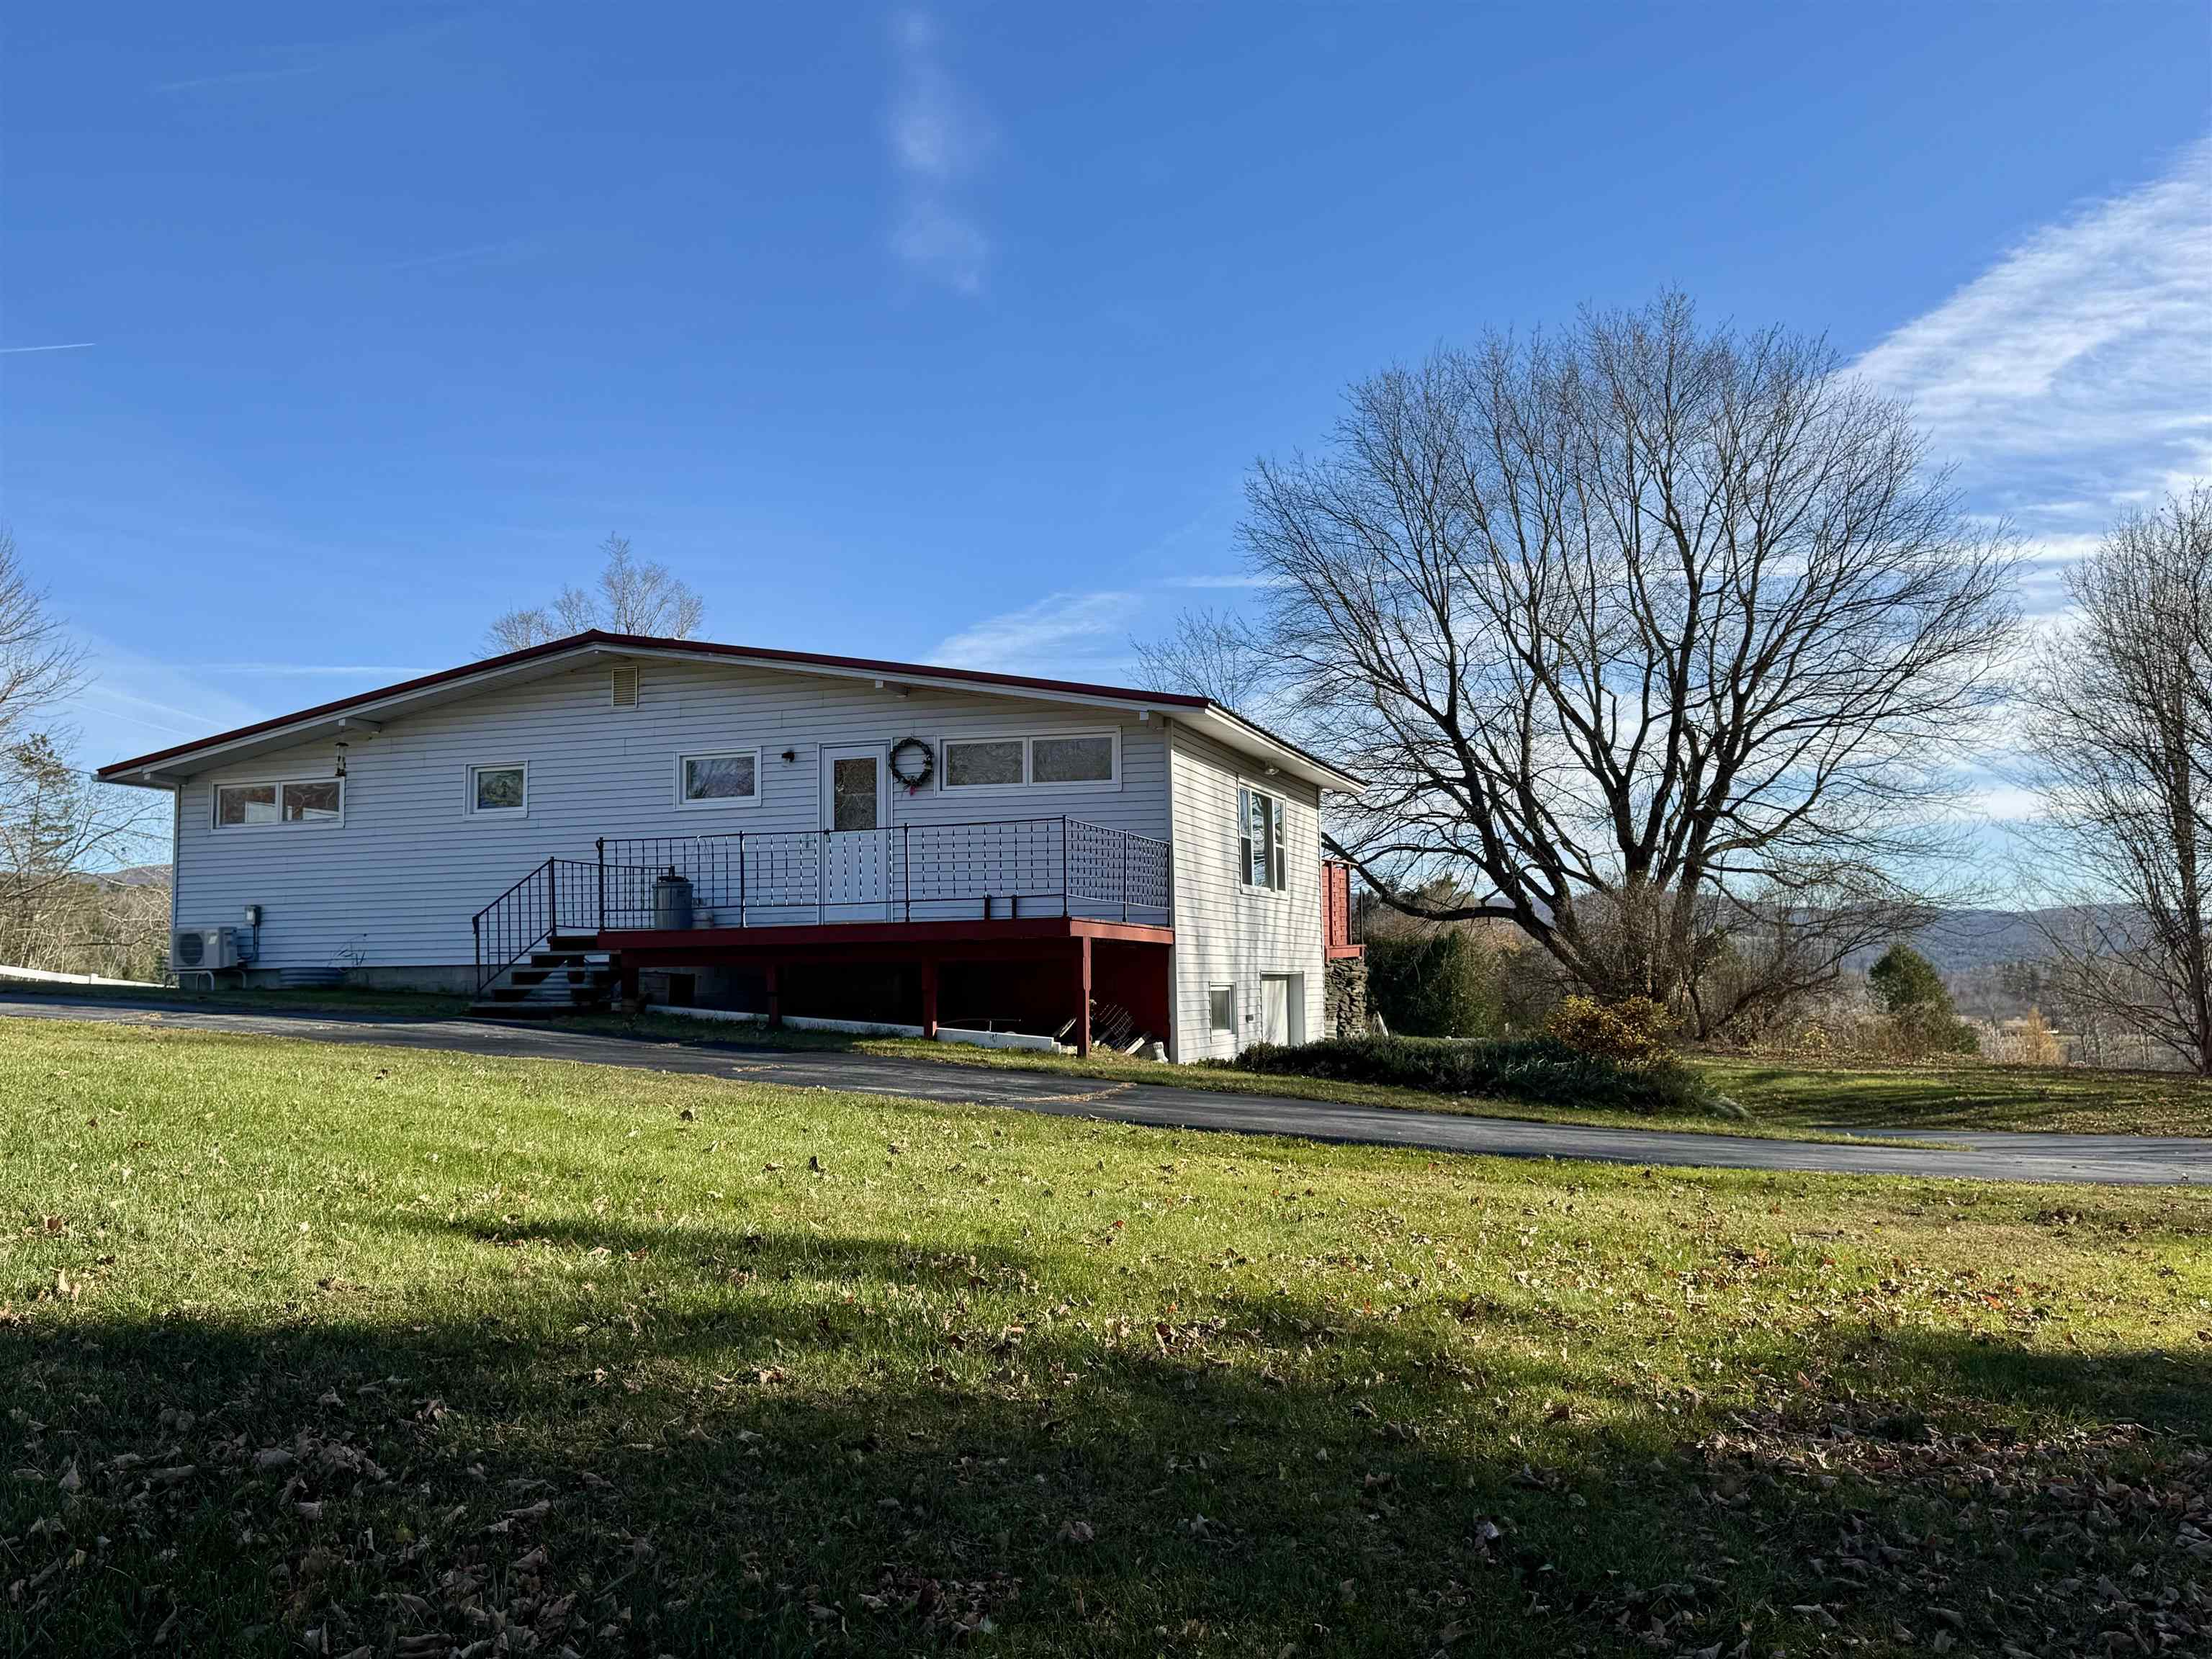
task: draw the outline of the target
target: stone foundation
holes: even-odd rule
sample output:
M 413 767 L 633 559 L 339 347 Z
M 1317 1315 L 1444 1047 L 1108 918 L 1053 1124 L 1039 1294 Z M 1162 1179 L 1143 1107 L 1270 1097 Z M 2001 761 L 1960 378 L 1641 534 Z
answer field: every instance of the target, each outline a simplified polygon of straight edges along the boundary
M 1329 1036 L 1364 1035 L 1370 1028 L 1367 965 L 1364 956 L 1331 958 L 1327 963 L 1322 1021 L 1324 1033 Z

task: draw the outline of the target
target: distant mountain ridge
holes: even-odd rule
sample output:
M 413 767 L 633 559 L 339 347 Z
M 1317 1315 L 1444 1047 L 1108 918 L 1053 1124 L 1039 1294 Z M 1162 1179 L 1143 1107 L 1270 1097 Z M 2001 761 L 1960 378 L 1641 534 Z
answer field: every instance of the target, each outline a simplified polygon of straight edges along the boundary
M 2044 929 L 2064 916 L 2062 909 L 2021 911 L 1973 909 L 1946 913 L 1912 937 L 1911 943 L 1940 970 L 1948 972 L 1962 971 L 2010 962 L 2039 960 L 2051 954 Z

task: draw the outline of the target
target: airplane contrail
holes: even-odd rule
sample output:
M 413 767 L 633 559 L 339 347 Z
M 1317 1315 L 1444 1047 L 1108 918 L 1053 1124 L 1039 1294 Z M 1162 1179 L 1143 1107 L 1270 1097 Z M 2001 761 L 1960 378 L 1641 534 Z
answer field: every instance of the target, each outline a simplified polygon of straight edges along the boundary
M 0 355 L 14 355 L 89 349 L 97 343 L 93 342 L 79 342 L 40 345 L 0 348 Z

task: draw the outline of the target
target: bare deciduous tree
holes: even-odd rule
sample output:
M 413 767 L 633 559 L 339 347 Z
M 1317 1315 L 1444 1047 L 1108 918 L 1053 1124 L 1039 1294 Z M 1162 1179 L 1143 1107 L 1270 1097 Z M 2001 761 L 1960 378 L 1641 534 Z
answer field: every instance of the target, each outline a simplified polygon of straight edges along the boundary
M 61 620 L 47 606 L 45 593 L 33 586 L 10 533 L 0 530 L 0 745 L 11 745 L 25 738 L 38 713 L 68 697 L 86 682 L 83 650 L 70 638 Z
M 83 653 L 29 577 L 10 535 L 0 531 L 0 960 L 21 966 L 76 968 L 80 938 L 116 933 L 106 919 L 111 911 L 132 926 L 129 953 L 149 961 L 155 939 L 134 921 L 143 904 L 108 902 L 99 872 L 131 859 L 152 856 L 157 807 L 143 792 L 98 784 L 65 757 L 72 734 L 43 724 L 41 717 L 85 684 L 88 677 Z
M 149 964 L 158 932 L 139 925 L 147 907 L 112 888 L 106 872 L 120 865 L 154 857 L 161 807 L 143 792 L 100 784 L 67 760 L 54 734 L 39 732 L 0 750 L 0 962 L 27 967 L 85 972 L 88 950 L 98 957 L 90 970 L 127 957 Z
M 2154 514 L 2130 513 L 2109 530 L 2099 551 L 2068 574 L 2075 613 L 2045 640 L 2032 678 L 2028 736 L 2047 807 L 2027 832 L 2041 875 L 2069 903 L 2044 929 L 2069 1006 L 2157 1039 L 2196 1071 L 2212 1076 L 2212 484 L 2199 483 Z
M 566 586 L 550 605 L 510 611 L 495 618 L 488 631 L 488 641 L 496 652 L 518 650 L 596 628 L 623 634 L 678 639 L 692 637 L 703 620 L 704 601 L 699 594 L 659 562 L 637 561 L 627 538 L 611 534 L 601 546 L 605 559 L 593 592 Z
M 1249 622 L 1231 611 L 1205 607 L 1180 613 L 1170 634 L 1156 641 L 1131 640 L 1150 689 L 1196 694 L 1249 716 L 1257 715 L 1280 685 L 1279 661 Z
M 1508 917 L 1598 994 L 1664 999 L 1710 1035 L 1789 994 L 1832 980 L 1852 951 L 1925 919 L 1927 895 L 1905 873 L 1925 868 L 1948 756 L 1996 693 L 1995 672 L 2013 631 L 2008 538 L 1964 520 L 1945 472 L 1930 469 L 1905 410 L 1846 379 L 1826 342 L 1782 331 L 1700 331 L 1688 301 L 1673 294 L 1632 314 L 1587 314 L 1565 338 L 1492 338 L 1358 384 L 1326 453 L 1255 469 L 1242 535 L 1252 568 L 1271 579 L 1269 630 L 1309 733 L 1372 783 L 1330 839 L 1391 903 L 1431 917 Z M 1440 910 L 1414 891 L 1442 873 L 1471 893 Z

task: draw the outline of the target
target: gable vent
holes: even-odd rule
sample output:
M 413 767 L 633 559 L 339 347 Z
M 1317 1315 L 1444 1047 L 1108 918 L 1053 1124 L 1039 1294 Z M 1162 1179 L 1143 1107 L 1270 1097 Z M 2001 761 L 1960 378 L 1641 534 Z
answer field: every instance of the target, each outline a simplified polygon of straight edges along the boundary
M 635 665 L 624 663 L 611 665 L 610 679 L 611 707 L 621 708 L 635 708 L 638 704 L 638 670 Z

